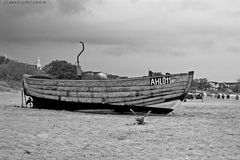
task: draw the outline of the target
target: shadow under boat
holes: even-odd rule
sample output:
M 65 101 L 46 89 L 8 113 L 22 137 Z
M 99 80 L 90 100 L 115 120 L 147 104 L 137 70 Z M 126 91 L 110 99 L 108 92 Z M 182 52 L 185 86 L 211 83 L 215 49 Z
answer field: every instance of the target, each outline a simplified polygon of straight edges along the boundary
M 173 109 L 167 108 L 144 107 L 142 106 L 122 106 L 106 104 L 96 103 L 79 103 L 67 102 L 52 100 L 34 97 L 34 104 L 33 108 L 44 109 L 58 110 L 75 111 L 79 111 L 87 113 L 98 113 L 107 114 L 107 112 L 112 111 L 113 111 L 117 114 L 121 113 L 123 114 L 130 113 L 130 109 L 131 109 L 137 112 L 141 112 L 145 113 L 146 112 L 151 111 L 151 113 L 160 114 L 167 114 L 173 111 Z

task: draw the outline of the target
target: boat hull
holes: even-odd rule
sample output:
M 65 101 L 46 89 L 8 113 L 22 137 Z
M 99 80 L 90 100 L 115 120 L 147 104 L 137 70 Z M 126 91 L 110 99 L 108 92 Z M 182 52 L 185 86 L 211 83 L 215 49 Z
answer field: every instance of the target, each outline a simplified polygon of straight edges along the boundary
M 78 110 L 91 110 L 108 109 L 113 110 L 116 112 L 122 113 L 125 112 L 129 112 L 131 108 L 132 109 L 137 112 L 146 112 L 151 111 L 151 113 L 163 114 L 167 114 L 171 112 L 181 103 L 178 102 L 182 102 L 180 100 L 176 100 L 159 104 L 158 105 L 146 106 L 124 106 L 124 107 L 117 105 L 106 104 L 98 103 L 83 103 L 73 102 L 59 101 L 42 98 L 34 97 L 32 97 L 34 101 L 34 108 L 48 109 L 61 110 L 75 111 Z
M 184 99 L 190 87 L 193 77 L 193 72 L 184 73 L 171 75 L 165 75 L 158 77 L 144 77 L 123 79 L 107 80 L 61 80 L 41 78 L 34 76 L 24 75 L 23 82 L 23 86 L 25 94 L 32 97 L 33 99 L 34 106 L 45 106 L 42 108 L 50 108 L 53 106 L 60 106 L 69 109 L 81 109 L 90 108 L 94 109 L 103 108 L 110 108 L 119 111 L 123 111 L 131 109 L 140 110 L 149 110 L 167 113 L 171 112 L 175 107 L 177 102 Z

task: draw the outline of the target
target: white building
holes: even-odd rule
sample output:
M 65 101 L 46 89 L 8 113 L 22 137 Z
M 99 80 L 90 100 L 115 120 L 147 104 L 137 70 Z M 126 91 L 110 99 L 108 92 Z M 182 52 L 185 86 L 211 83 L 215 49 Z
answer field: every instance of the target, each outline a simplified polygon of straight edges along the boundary
M 5 61 L 7 58 L 8 58 L 6 52 L 4 52 Z
M 215 91 L 217 91 L 220 86 L 220 83 L 216 82 L 209 82 L 210 86 L 210 90 Z
M 36 62 L 37 69 L 40 69 L 41 71 L 42 67 L 40 61 L 40 60 L 39 56 Z

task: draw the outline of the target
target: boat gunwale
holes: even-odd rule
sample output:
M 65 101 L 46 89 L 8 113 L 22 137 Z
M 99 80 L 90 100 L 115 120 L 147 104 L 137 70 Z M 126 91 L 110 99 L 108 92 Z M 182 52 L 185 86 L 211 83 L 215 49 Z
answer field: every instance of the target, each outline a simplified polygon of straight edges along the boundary
M 158 76 L 154 76 L 150 77 L 150 76 L 137 77 L 133 77 L 121 79 L 110 79 L 94 80 L 89 80 L 73 79 L 52 79 L 49 77 L 51 79 L 38 78 L 34 78 L 34 76 L 37 76 L 35 75 L 31 75 L 25 74 L 23 75 L 23 79 L 36 80 L 51 81 L 68 82 L 90 82 L 88 81 L 95 82 L 107 82 L 122 81 L 126 81 L 141 80 L 154 78 L 165 77 L 174 77 L 188 75 L 192 75 L 193 73 L 193 71 L 189 71 L 188 73 L 181 73 L 165 75 Z

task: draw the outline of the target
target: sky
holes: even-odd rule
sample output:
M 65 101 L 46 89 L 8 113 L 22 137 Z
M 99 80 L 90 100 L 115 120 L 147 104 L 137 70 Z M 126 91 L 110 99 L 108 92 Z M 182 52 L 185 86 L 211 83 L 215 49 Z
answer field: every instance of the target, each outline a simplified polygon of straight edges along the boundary
M 76 58 L 82 47 L 78 41 L 83 41 L 85 44 L 85 49 L 80 58 L 80 64 L 83 70 L 101 71 L 108 73 L 131 77 L 147 75 L 149 69 L 155 72 L 170 73 L 181 73 L 191 71 L 195 71 L 195 78 L 206 78 L 210 81 L 229 82 L 233 82 L 240 78 L 240 0 L 0 0 L 0 55 L 4 55 L 6 51 L 8 58 L 34 63 L 39 57 L 43 66 L 54 60 L 65 60 L 76 65 Z

